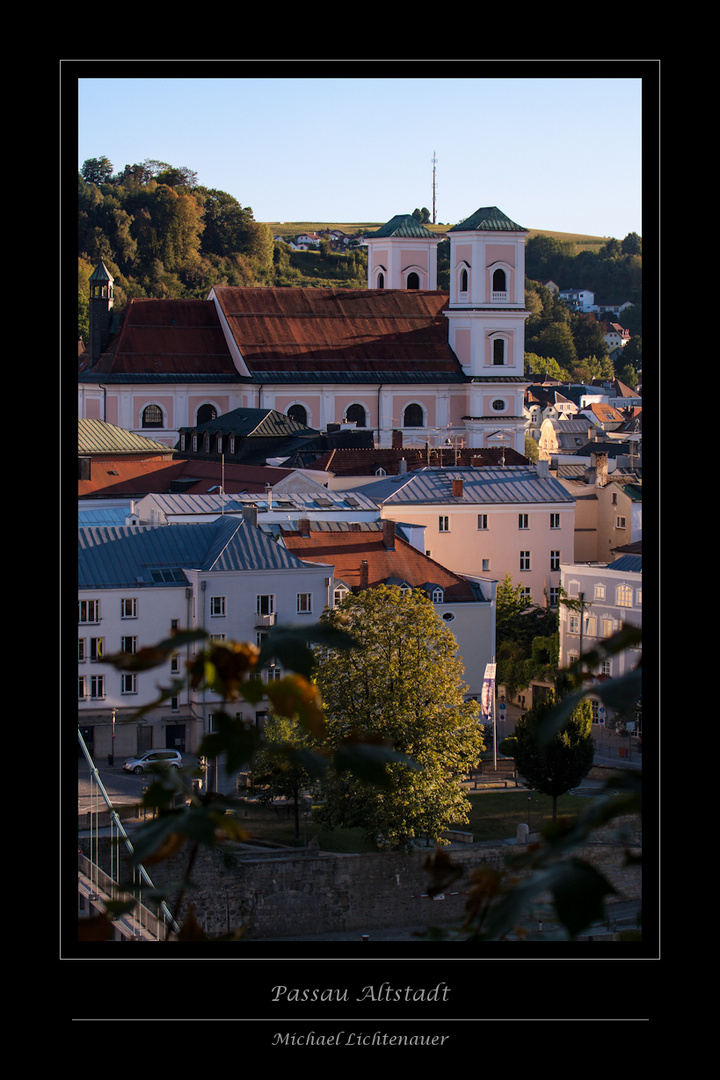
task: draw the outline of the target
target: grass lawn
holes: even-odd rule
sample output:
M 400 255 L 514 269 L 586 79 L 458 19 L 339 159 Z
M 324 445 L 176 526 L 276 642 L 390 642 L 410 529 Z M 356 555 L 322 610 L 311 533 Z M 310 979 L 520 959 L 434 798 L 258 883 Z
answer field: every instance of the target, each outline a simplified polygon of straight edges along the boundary
M 515 838 L 518 824 L 529 823 L 531 831 L 537 831 L 552 819 L 552 801 L 550 797 L 521 789 L 517 791 L 470 793 L 471 810 L 469 823 L 459 823 L 456 828 L 472 833 L 475 841 L 495 841 Z M 358 830 L 321 828 L 310 818 L 300 820 L 300 836 L 296 839 L 294 816 L 247 802 L 244 820 L 250 839 L 256 841 L 302 848 L 316 836 L 321 850 L 328 852 L 351 853 L 373 852 L 377 850 L 363 838 Z M 558 799 L 558 816 L 575 816 L 585 808 L 588 800 L 566 795 Z

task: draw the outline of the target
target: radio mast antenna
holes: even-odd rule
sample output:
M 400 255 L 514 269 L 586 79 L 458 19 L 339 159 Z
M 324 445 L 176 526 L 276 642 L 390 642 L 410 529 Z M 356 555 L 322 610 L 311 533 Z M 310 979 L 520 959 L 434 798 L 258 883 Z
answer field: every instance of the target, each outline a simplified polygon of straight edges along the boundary
M 436 153 L 434 150 L 432 159 L 433 171 L 432 198 L 432 221 L 434 225 L 436 222 L 436 171 L 435 167 L 437 162 Z

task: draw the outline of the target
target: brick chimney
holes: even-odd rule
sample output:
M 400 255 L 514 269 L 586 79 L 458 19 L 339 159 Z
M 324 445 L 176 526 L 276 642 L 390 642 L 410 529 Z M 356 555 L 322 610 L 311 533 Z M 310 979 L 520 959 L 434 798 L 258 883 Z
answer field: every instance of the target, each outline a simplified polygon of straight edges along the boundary
M 298 531 L 302 537 L 310 537 L 310 523 L 309 519 L 305 518 L 298 519 L 297 528 Z
M 387 550 L 395 550 L 395 521 L 385 520 L 383 522 L 383 541 L 384 545 Z
M 452 493 L 453 497 L 462 498 L 463 494 L 463 479 L 453 479 L 452 484 Z
M 367 589 L 369 582 L 369 566 L 367 560 L 362 560 L 360 567 L 360 589 Z

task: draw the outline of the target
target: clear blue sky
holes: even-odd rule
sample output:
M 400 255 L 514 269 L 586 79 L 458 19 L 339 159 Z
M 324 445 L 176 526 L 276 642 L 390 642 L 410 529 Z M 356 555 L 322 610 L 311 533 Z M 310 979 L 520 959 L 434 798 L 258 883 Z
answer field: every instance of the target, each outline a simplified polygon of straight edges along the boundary
M 432 212 L 433 155 L 436 161 L 437 222 L 455 224 L 482 206 L 496 205 L 522 227 L 623 238 L 630 231 L 642 235 L 642 82 L 629 62 L 625 78 L 622 61 L 612 76 L 596 77 L 594 62 L 586 63 L 587 76 L 557 76 L 555 65 L 548 65 L 549 77 L 522 77 L 522 64 L 507 67 L 521 76 L 464 78 L 467 67 L 461 63 L 458 77 L 355 77 L 364 67 L 347 64 L 348 77 L 336 77 L 337 68 L 289 63 L 281 70 L 298 72 L 296 77 L 253 77 L 253 61 L 241 66 L 250 76 L 206 77 L 206 70 L 174 79 L 163 74 L 163 62 L 125 71 L 121 62 L 115 69 L 117 77 L 95 78 L 96 64 L 78 70 L 78 168 L 88 158 L 108 156 L 115 170 L 152 158 L 194 170 L 201 185 L 230 193 L 260 221 L 383 221 L 424 206 Z M 213 69 L 236 72 L 235 62 Z

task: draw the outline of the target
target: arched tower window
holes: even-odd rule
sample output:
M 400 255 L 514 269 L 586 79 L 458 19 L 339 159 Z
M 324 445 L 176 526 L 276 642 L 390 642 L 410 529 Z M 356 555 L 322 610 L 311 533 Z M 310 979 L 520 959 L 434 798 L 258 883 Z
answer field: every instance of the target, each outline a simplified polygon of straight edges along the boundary
M 287 416 L 297 423 L 307 425 L 307 411 L 303 405 L 295 403 L 287 411 Z
M 201 406 L 197 411 L 196 424 L 199 425 L 209 422 L 217 418 L 217 410 L 212 404 L 206 403 Z
M 414 290 L 419 289 L 420 285 L 419 275 L 415 272 L 411 272 L 407 278 L 407 290 Z
M 503 292 L 507 290 L 506 279 L 506 275 L 504 269 L 496 269 L 493 274 L 492 283 L 492 290 L 495 292 Z
M 346 412 L 346 420 L 351 423 L 356 423 L 357 427 L 366 427 L 366 413 L 365 408 L 361 405 L 356 403 L 350 406 Z
M 495 338 L 493 342 L 493 365 L 505 365 L 505 341 L 501 338 Z
M 460 275 L 460 292 L 467 292 L 468 288 L 468 274 L 467 270 L 463 268 Z
M 404 427 L 424 427 L 424 417 L 422 409 L 420 405 L 416 403 L 412 403 L 405 408 L 403 418 L 403 423 Z
M 384 273 L 379 273 L 377 277 L 377 289 L 384 289 L 385 285 Z
M 142 417 L 142 428 L 159 428 L 163 427 L 163 414 L 161 408 L 155 404 L 150 404 L 143 410 Z

